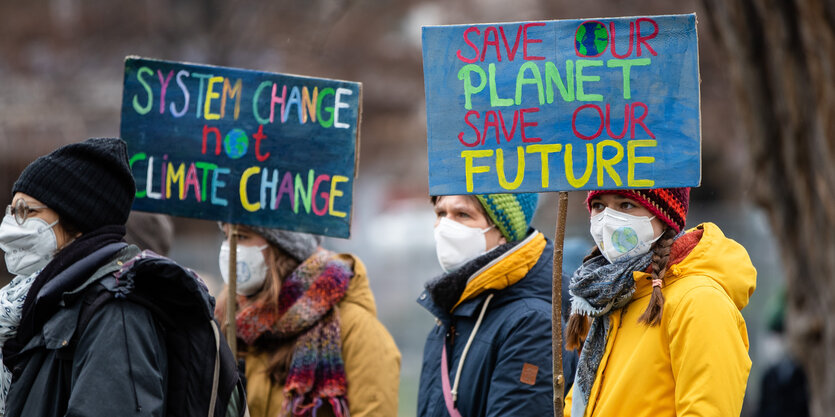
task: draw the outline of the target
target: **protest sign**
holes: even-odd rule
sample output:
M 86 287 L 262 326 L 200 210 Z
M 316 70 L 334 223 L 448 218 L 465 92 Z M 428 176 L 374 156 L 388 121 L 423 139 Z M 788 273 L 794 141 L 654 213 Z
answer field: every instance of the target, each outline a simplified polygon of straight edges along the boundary
M 356 172 L 357 146 L 361 108 L 361 87 L 360 83 L 148 59 L 129 56 L 126 60 L 120 136 L 128 143 L 129 158 L 137 187 L 134 209 L 188 217 L 278 228 L 341 237 L 350 236 L 353 180 Z
M 701 146 L 698 56 L 695 14 L 680 15 L 423 27 L 423 50 L 428 138 L 429 183 L 431 195 L 698 186 L 701 178 Z

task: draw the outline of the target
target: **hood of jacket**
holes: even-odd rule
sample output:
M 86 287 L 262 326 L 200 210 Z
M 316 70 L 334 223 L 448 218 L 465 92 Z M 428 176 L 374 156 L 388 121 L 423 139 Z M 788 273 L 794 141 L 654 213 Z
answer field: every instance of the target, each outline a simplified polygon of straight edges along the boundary
M 551 291 L 553 276 L 553 243 L 538 231 L 534 231 L 534 239 L 520 241 L 513 250 L 513 254 L 501 261 L 505 263 L 504 267 L 499 266 L 495 270 L 488 268 L 482 273 L 497 275 L 493 279 L 485 280 L 486 283 L 493 282 L 501 282 L 513 274 L 525 272 L 523 276 L 514 283 L 500 289 L 488 287 L 489 290 L 499 290 L 495 299 L 491 304 L 496 307 L 519 300 L 531 298 L 541 300 L 549 304 L 551 303 Z M 468 314 L 468 311 L 475 312 L 486 294 L 482 293 L 476 296 L 471 296 L 460 303 L 456 309 L 455 314 Z M 469 281 L 473 283 L 485 278 L 481 277 L 475 277 Z
M 743 309 L 748 303 L 756 287 L 756 271 L 745 248 L 734 240 L 726 237 L 716 224 L 707 222 L 702 224 L 691 230 L 699 229 L 703 231 L 701 240 L 683 260 L 669 267 L 664 277 L 665 285 L 674 282 L 683 277 L 697 275 L 708 277 L 720 285 L 739 310 Z M 643 272 L 635 272 L 634 276 L 636 281 L 636 298 L 649 294 L 652 290 L 650 281 L 646 278 L 650 275 Z
M 117 298 L 121 296 L 140 299 L 143 304 L 152 308 L 155 312 L 176 320 L 188 317 L 209 321 L 213 319 L 215 300 L 210 294 L 205 283 L 194 271 L 178 264 L 170 259 L 160 256 L 150 251 L 143 251 L 127 261 L 119 263 L 120 269 L 100 282 L 104 287 L 114 293 Z
M 73 305 L 92 287 L 97 284 L 113 294 L 115 298 L 129 298 L 148 308 L 162 320 L 171 324 L 181 319 L 212 320 L 215 302 L 203 280 L 195 272 L 151 251 L 142 251 L 134 245 L 127 245 L 120 250 L 106 263 L 97 269 L 85 282 L 74 289 L 63 293 L 61 297 L 63 306 Z
M 367 270 L 364 264 L 359 258 L 354 255 L 346 253 L 334 254 L 341 260 L 352 266 L 354 275 L 351 279 L 344 298 L 340 301 L 340 304 L 349 303 L 360 307 L 376 317 L 377 311 L 373 295 L 367 274 Z
M 468 300 L 476 297 L 483 292 L 491 290 L 499 291 L 512 286 L 524 278 L 533 268 L 539 260 L 547 244 L 546 240 L 542 234 L 535 231 L 507 251 L 491 261 L 471 275 L 455 307 Z

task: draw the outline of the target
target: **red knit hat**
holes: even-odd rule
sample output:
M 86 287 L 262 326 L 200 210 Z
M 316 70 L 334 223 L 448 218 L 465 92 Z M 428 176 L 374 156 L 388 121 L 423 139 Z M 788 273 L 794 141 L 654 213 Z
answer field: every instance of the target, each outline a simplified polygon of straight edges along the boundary
M 686 215 L 688 211 L 690 188 L 660 188 L 658 189 L 641 189 L 609 190 L 594 190 L 589 192 L 586 201 L 587 208 L 591 211 L 590 201 L 596 196 L 609 193 L 618 194 L 633 199 L 651 212 L 665 223 L 674 229 L 676 233 L 680 232 L 685 226 L 686 222 Z

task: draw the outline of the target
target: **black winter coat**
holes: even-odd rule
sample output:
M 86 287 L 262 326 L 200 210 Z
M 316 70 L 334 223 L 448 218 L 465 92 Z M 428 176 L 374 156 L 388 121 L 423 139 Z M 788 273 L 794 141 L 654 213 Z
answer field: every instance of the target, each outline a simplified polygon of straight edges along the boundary
M 210 329 L 214 300 L 194 275 L 169 260 L 141 253 L 137 246 L 122 247 L 106 259 L 110 259 L 77 288 L 63 294 L 60 308 L 35 334 L 20 352 L 20 359 L 12 369 L 13 380 L 7 400 L 5 417 L 27 416 L 123 416 L 206 415 L 210 402 L 216 409 L 215 416 L 224 415 L 232 391 L 239 381 L 229 347 Z M 71 268 L 95 258 L 105 247 L 75 264 Z M 214 392 L 218 393 L 217 398 L 207 399 Z M 48 289 L 48 282 L 38 296 Z
M 90 319 L 82 334 L 75 334 L 84 300 L 85 290 L 119 269 L 121 264 L 139 253 L 137 247 L 128 247 L 119 251 L 115 258 L 102 267 L 77 289 L 63 296 L 64 307 L 52 316 L 20 352 L 25 359 L 12 370 L 14 377 L 7 400 L 6 416 L 115 416 L 120 415 L 163 416 L 166 387 L 167 357 L 160 327 L 148 309 L 123 299 L 104 304 Z

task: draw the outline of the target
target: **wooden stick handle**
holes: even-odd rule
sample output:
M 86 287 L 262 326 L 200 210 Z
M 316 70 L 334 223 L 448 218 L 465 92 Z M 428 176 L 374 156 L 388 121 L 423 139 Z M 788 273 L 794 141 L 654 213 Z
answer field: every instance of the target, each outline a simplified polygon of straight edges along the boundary
M 228 238 L 229 240 L 229 281 L 227 287 L 227 319 L 226 338 L 234 358 L 237 358 L 236 318 L 237 296 L 236 288 L 237 284 L 237 225 L 229 224 Z
M 563 417 L 564 397 L 564 386 L 565 382 L 562 363 L 562 319 L 561 310 L 563 249 L 564 245 L 568 195 L 567 192 L 558 192 L 558 214 L 554 241 L 552 295 L 552 343 L 553 365 L 553 387 L 554 417 Z

